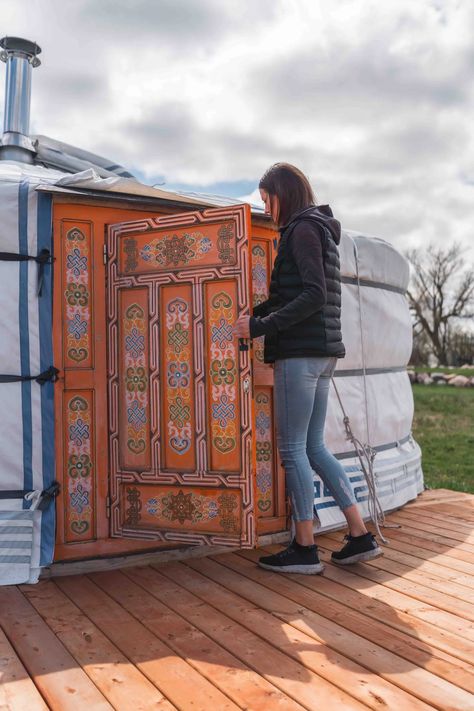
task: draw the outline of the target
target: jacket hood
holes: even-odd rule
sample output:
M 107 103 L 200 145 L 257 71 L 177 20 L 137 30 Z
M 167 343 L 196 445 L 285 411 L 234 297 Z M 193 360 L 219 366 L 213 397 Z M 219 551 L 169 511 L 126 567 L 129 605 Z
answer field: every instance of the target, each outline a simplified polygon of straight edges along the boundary
M 280 233 L 284 231 L 291 225 L 293 226 L 295 223 L 309 218 L 312 221 L 316 221 L 328 228 L 336 244 L 339 245 L 341 238 L 341 224 L 333 215 L 333 213 L 329 205 L 319 205 L 317 206 L 312 206 L 303 209 L 294 214 L 286 225 L 280 228 Z

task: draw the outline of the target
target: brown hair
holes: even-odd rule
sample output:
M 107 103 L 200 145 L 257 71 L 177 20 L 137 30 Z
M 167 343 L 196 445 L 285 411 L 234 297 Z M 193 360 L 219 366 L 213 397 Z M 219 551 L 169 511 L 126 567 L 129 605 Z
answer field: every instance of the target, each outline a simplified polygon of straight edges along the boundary
M 308 180 L 304 174 L 299 169 L 292 165 L 287 163 L 274 163 L 264 174 L 259 183 L 259 188 L 267 191 L 270 196 L 277 196 L 279 204 L 278 226 L 285 225 L 294 213 L 305 208 L 316 204 L 315 196 Z

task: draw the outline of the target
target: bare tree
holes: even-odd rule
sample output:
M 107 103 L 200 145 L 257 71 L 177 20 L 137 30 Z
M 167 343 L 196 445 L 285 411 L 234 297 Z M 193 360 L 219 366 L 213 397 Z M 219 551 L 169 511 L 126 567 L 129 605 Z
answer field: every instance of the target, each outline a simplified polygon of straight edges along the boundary
M 414 334 L 424 332 L 432 345 L 433 351 L 440 364 L 446 364 L 450 331 L 454 319 L 474 318 L 474 269 L 471 265 L 466 268 L 460 243 L 454 243 L 450 248 L 442 249 L 430 244 L 425 251 L 415 249 L 406 251 L 405 254 L 412 267 L 411 283 L 407 293 L 411 310 L 414 316 Z

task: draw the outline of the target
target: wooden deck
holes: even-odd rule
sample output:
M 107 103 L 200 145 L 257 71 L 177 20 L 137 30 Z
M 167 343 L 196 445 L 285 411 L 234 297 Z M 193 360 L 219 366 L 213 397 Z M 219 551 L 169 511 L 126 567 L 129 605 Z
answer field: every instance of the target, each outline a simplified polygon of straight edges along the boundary
M 42 581 L 36 586 L 0 587 L 0 709 L 72 711 L 104 709 L 222 711 L 244 709 L 254 711 L 399 709 L 405 711 L 474 709 L 474 496 L 445 490 L 427 491 L 418 500 L 386 518 L 401 527 L 384 530 L 391 542 L 382 558 L 342 570 L 328 562 L 322 576 L 283 576 L 257 568 L 255 561 L 262 551 L 250 551 Z M 324 560 L 341 545 L 342 531 L 317 538 Z

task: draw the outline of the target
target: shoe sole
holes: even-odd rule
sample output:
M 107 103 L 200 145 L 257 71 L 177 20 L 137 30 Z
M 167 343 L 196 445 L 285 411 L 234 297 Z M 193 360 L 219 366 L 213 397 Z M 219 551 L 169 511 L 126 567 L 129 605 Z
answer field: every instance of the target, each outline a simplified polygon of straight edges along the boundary
M 331 562 L 340 565 L 346 565 L 353 564 L 359 562 L 363 562 L 381 557 L 385 553 L 379 548 L 369 551 L 365 552 L 354 555 L 344 559 L 337 559 L 331 558 Z
M 323 572 L 325 566 L 323 564 L 305 565 L 274 566 L 258 562 L 259 567 L 272 571 L 276 572 L 301 574 L 314 575 L 319 574 Z

